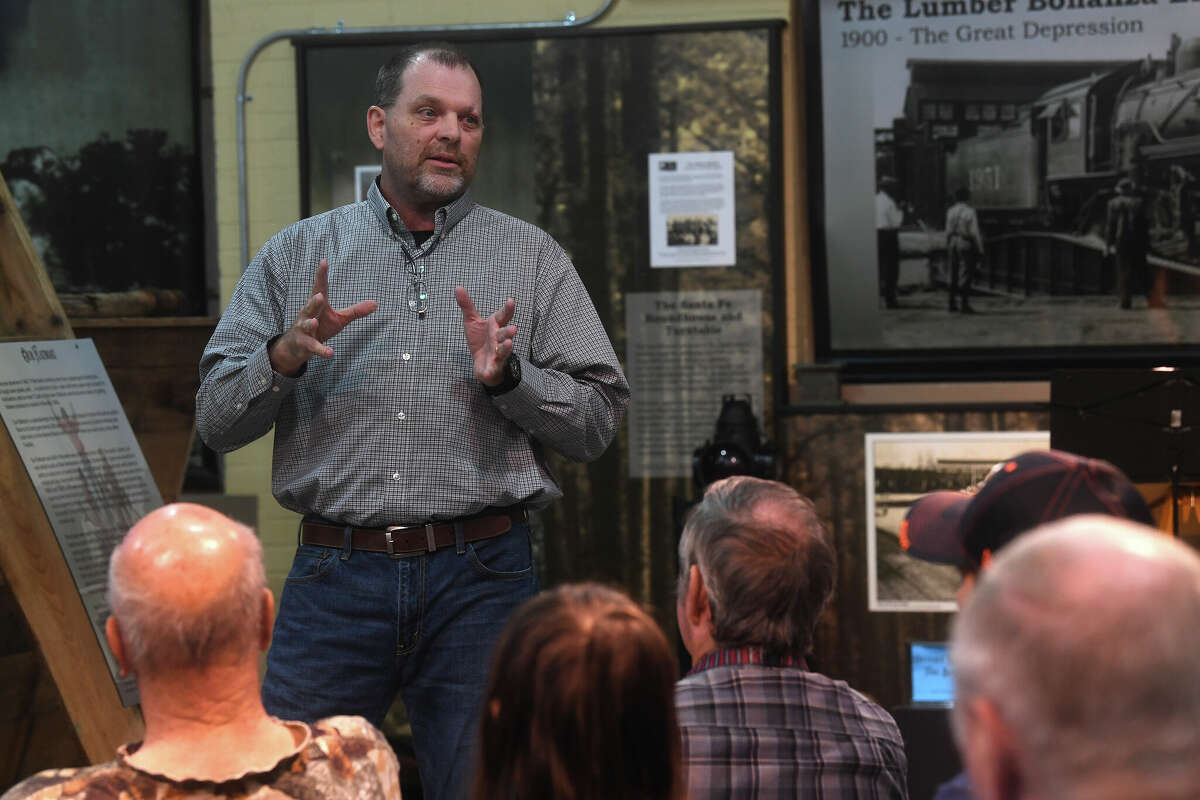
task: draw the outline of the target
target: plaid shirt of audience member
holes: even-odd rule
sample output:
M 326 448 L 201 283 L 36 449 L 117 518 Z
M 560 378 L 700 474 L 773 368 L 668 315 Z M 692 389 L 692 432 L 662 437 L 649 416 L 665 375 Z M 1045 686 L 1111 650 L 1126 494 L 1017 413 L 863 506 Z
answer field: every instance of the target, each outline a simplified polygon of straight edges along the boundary
M 800 658 L 769 659 L 757 647 L 733 650 L 719 650 L 705 656 L 676 686 L 676 700 L 690 798 L 698 800 L 705 798 L 907 798 L 907 765 L 902 736 L 889 713 L 845 683 L 807 670 Z

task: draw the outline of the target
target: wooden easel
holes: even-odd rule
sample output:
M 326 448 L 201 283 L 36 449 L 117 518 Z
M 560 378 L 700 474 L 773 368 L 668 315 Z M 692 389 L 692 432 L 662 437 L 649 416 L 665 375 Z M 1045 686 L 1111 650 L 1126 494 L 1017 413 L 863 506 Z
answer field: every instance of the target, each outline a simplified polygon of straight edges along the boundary
M 93 763 L 111 760 L 120 744 L 141 738 L 143 726 L 139 710 L 122 706 L 103 655 L 56 538 L 6 427 L 0 424 L 0 507 L 3 511 L 0 566 L 36 638 L 87 755 Z M 74 339 L 74 333 L 1 174 L 0 177 L 0 340 Z

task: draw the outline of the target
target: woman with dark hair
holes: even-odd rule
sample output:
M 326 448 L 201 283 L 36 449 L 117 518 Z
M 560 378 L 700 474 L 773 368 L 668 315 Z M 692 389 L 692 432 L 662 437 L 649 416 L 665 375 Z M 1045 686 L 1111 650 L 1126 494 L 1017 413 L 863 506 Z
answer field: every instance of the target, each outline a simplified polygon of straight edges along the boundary
M 679 800 L 684 796 L 679 737 L 674 710 L 674 684 L 678 674 L 674 654 L 656 623 L 623 593 L 592 583 L 564 585 L 527 601 L 510 619 L 496 645 L 481 718 L 480 750 L 473 793 L 474 800 Z

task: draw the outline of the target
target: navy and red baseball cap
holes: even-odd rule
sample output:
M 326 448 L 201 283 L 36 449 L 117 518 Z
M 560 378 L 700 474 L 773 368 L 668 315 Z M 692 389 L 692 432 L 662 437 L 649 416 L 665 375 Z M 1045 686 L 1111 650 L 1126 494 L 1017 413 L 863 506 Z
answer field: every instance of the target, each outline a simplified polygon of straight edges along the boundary
M 1028 451 L 997 465 L 974 493 L 939 490 L 917 500 L 910 508 L 901 526 L 900 545 L 908 554 L 926 561 L 949 564 L 965 569 L 977 569 L 987 564 L 992 555 L 1014 538 L 1042 524 L 1077 514 L 1103 514 L 1155 525 L 1145 500 L 1125 475 L 1111 463 L 1055 450 Z

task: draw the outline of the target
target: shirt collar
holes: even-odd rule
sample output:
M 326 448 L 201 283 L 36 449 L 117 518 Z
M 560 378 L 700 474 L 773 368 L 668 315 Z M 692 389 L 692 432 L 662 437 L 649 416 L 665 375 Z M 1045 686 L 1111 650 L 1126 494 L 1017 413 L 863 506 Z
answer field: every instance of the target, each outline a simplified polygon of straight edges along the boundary
M 806 660 L 802 656 L 784 655 L 767 655 L 761 647 L 742 647 L 717 649 L 709 652 L 696 661 L 687 674 L 691 675 L 716 667 L 737 666 L 749 664 L 773 667 L 795 667 L 807 670 Z
M 444 235 L 465 218 L 475 204 L 468 189 L 458 198 L 435 212 L 435 234 Z M 367 203 L 381 223 L 389 229 L 398 232 L 406 229 L 397 215 L 389 215 L 390 206 L 379 190 L 379 177 L 370 186 L 367 195 Z M 396 221 L 394 227 L 390 219 L 394 216 Z
M 295 743 L 293 748 L 272 763 L 240 772 L 223 775 L 201 777 L 181 772 L 157 772 L 140 768 L 128 760 L 141 748 L 142 742 L 124 744 L 117 749 L 116 762 L 123 767 L 157 778 L 177 783 L 188 781 L 198 781 L 208 783 L 221 783 L 244 779 L 252 775 L 258 775 L 272 772 L 307 748 L 312 739 L 312 728 L 303 722 L 276 720 L 289 729 Z

